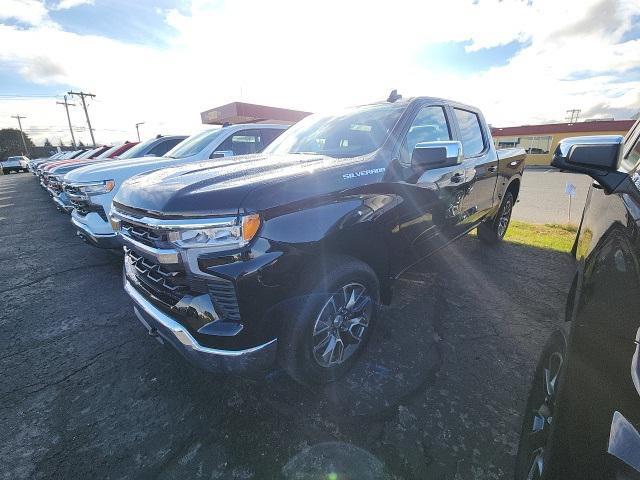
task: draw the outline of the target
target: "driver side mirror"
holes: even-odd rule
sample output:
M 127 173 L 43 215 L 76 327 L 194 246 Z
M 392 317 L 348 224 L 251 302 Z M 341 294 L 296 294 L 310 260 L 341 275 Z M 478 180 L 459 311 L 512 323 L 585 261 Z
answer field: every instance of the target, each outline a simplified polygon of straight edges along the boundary
M 215 151 L 211 154 L 210 158 L 220 158 L 234 156 L 234 152 L 230 150 L 217 150 L 219 151 Z
M 624 143 L 624 138 L 619 135 L 604 135 L 598 136 L 571 137 L 564 139 L 558 144 L 552 159 L 551 165 L 565 171 L 587 174 L 597 181 L 607 194 L 619 191 L 621 187 L 625 192 L 623 183 L 626 179 L 630 180 L 626 173 L 618 171 L 621 162 Z
M 421 142 L 416 144 L 412 152 L 411 163 L 412 167 L 422 171 L 456 165 L 462 163 L 463 155 L 462 144 L 458 141 L 435 141 L 431 142 Z

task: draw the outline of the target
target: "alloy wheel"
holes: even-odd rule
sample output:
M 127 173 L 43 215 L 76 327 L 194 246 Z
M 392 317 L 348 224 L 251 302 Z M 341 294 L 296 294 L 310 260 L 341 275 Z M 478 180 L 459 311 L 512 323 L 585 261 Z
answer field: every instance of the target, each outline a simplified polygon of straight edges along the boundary
M 330 368 L 343 363 L 351 357 L 360 347 L 370 323 L 373 310 L 373 302 L 365 286 L 358 283 L 349 283 L 331 295 L 322 307 L 313 327 L 313 357 L 318 365 L 325 368 Z
M 512 201 L 510 196 L 506 200 L 503 206 L 501 214 L 498 221 L 497 232 L 499 238 L 502 238 L 505 234 L 509 224 L 512 211 L 512 205 L 513 207 Z
M 546 364 L 541 371 L 542 378 L 535 379 L 539 387 L 535 397 L 534 409 L 530 414 L 530 429 L 527 433 L 530 453 L 530 465 L 526 479 L 531 480 L 541 479 L 544 471 L 546 453 L 550 438 L 550 431 L 556 406 L 558 387 L 558 381 L 564 361 L 563 355 L 559 352 L 552 352 L 547 360 Z

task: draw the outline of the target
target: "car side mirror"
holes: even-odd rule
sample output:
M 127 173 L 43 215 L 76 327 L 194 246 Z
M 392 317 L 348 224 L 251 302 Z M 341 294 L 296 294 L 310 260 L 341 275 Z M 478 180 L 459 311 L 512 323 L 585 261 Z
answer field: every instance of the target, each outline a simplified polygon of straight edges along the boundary
M 234 156 L 234 152 L 230 150 L 218 150 L 220 151 L 215 151 L 211 154 L 210 158 L 221 158 L 225 157 Z
M 456 165 L 461 163 L 463 158 L 463 151 L 461 143 L 457 141 L 434 141 L 432 142 L 421 142 L 415 145 L 411 158 L 411 164 L 414 168 L 422 171 Z
M 626 193 L 626 182 L 630 182 L 630 177 L 625 173 L 618 170 L 621 164 L 624 142 L 624 138 L 619 135 L 603 135 L 599 136 L 572 137 L 561 140 L 554 153 L 551 165 L 565 171 L 585 174 L 591 176 L 602 188 L 608 194 L 619 192 Z

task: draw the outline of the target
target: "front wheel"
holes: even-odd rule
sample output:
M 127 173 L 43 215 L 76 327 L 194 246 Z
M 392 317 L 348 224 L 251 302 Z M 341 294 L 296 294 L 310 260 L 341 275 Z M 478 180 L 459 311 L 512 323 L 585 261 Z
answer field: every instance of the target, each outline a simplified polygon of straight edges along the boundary
M 515 200 L 513 194 L 508 191 L 505 195 L 498 211 L 494 218 L 479 225 L 477 230 L 479 239 L 486 243 L 493 244 L 502 241 L 508 229 Z
M 354 258 L 343 256 L 331 256 L 314 273 L 315 282 L 311 290 L 300 298 L 299 306 L 291 313 L 291 317 L 283 326 L 283 330 L 279 340 L 279 359 L 281 364 L 294 379 L 303 384 L 321 384 L 334 381 L 342 377 L 354 364 L 367 343 L 374 325 L 379 297 L 379 283 L 376 275 L 368 265 Z
M 567 329 L 556 330 L 552 335 L 545 346 L 536 368 L 525 411 L 516 462 L 516 469 L 515 480 L 537 480 L 549 478 L 550 463 L 557 461 L 554 455 L 554 428 L 558 425 L 559 397 L 560 385 L 564 378 L 567 362 Z

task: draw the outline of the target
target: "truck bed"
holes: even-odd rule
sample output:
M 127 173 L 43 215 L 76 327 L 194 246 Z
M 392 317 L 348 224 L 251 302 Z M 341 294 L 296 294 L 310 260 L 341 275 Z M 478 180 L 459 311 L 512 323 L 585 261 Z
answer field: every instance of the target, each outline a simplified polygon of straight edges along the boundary
M 505 148 L 501 149 L 497 149 L 496 152 L 500 163 L 508 162 L 510 163 L 514 161 L 518 163 L 523 162 L 526 157 L 526 151 L 521 148 Z

